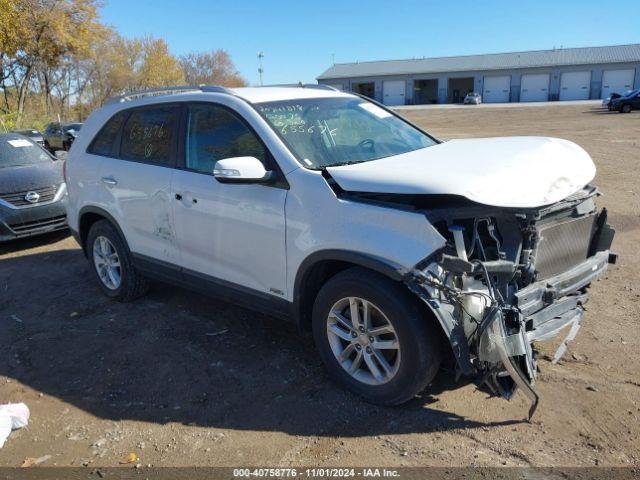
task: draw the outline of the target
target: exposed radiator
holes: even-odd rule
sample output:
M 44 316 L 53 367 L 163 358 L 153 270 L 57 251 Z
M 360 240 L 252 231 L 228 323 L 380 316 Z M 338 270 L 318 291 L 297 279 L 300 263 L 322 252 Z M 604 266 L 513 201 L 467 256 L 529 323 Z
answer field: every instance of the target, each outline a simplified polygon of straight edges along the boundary
M 535 251 L 535 268 L 538 272 L 538 279 L 545 279 L 567 270 L 583 261 L 587 258 L 591 240 L 595 227 L 596 213 L 582 217 L 565 219 L 537 226 L 539 240 Z

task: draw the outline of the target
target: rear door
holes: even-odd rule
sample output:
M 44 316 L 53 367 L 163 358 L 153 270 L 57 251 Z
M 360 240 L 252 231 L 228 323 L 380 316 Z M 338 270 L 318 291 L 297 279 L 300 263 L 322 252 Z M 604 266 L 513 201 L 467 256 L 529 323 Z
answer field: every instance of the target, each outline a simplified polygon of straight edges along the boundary
M 123 230 L 130 249 L 135 254 L 173 264 L 179 263 L 172 209 L 171 180 L 176 162 L 180 106 L 173 104 L 155 104 L 150 106 L 138 107 L 130 110 L 119 134 L 119 146 L 117 154 L 112 157 L 105 157 L 101 171 L 101 183 L 106 193 L 108 209 Z
M 254 131 L 236 112 L 225 106 L 212 103 L 194 103 L 187 106 L 184 165 L 175 171 L 173 183 L 175 225 L 182 265 L 186 274 L 200 276 L 225 287 L 237 290 L 249 289 L 267 296 L 284 296 L 286 287 L 285 227 L 285 202 L 287 191 L 285 187 L 272 185 L 219 183 L 212 174 L 216 161 L 226 158 L 245 156 L 257 157 L 269 171 L 279 169 L 266 147 Z

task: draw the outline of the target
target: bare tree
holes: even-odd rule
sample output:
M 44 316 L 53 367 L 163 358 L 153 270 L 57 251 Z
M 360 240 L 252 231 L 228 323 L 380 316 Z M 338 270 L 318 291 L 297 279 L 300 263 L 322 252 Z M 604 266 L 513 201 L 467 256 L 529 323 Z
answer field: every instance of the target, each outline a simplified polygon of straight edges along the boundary
M 235 87 L 247 86 L 247 82 L 241 77 L 229 55 L 225 50 L 219 49 L 208 52 L 193 52 L 180 57 L 180 63 L 187 83 L 192 85 L 207 84 Z

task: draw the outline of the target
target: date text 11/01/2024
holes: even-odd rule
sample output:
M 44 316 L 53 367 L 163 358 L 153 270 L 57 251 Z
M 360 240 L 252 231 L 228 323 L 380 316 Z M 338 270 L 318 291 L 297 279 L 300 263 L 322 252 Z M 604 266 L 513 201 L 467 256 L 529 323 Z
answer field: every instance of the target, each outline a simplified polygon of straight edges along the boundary
M 244 469 L 234 469 L 233 474 L 234 478 L 248 478 L 252 477 L 273 478 L 294 478 L 298 477 L 313 478 L 352 478 L 356 477 L 367 478 L 396 478 L 400 476 L 399 470 L 383 468 L 308 468 L 304 469 L 290 468 L 261 468 L 251 469 L 248 468 Z

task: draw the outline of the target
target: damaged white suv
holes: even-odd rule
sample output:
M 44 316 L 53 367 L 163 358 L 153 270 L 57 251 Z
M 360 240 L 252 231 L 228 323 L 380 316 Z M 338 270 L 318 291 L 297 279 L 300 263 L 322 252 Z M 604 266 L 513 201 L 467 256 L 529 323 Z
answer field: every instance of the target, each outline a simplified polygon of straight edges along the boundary
M 444 358 L 454 358 L 457 372 L 487 383 L 495 393 L 509 398 L 519 386 L 536 406 L 536 361 L 532 342 L 550 339 L 566 328 L 568 332 L 557 358 L 580 327 L 587 288 L 616 258 L 609 250 L 615 232 L 606 224 L 606 211 L 595 208 L 594 164 L 583 148 L 562 139 L 531 137 L 456 140 L 442 143 L 381 105 L 359 96 L 317 86 L 304 88 L 257 88 L 185 87 L 138 93 L 116 98 L 89 117 L 66 162 L 69 224 L 89 261 L 103 292 L 116 300 L 129 301 L 145 293 L 150 278 L 206 291 L 262 312 L 293 319 L 302 331 L 313 332 L 318 351 L 332 377 L 373 403 L 392 405 L 407 401 L 431 382 Z

